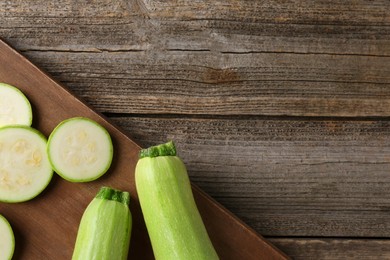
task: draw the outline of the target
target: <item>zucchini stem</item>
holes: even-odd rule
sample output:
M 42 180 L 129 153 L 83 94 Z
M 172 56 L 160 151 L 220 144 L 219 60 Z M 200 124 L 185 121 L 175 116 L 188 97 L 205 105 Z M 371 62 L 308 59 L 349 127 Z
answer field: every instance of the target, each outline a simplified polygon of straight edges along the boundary
M 154 146 L 144 149 L 141 150 L 139 156 L 140 159 L 147 157 L 154 158 L 152 157 L 165 156 L 176 156 L 176 148 L 173 142 L 174 141 L 169 141 L 169 142 L 162 144 Z
M 122 203 L 128 206 L 130 202 L 130 194 L 127 192 L 118 190 L 108 187 L 101 187 L 99 191 L 95 197 L 96 198 L 107 200 L 118 201 L 116 202 Z

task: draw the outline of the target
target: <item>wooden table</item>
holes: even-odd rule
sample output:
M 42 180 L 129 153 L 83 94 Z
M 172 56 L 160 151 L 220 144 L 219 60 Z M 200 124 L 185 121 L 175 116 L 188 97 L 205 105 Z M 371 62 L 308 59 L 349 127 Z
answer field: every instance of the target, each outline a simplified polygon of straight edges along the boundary
M 64 1 L 53 3 L 42 0 L 28 1 L 0 1 L 0 37 L 127 132 L 143 147 L 171 140 L 175 141 L 193 182 L 283 251 L 295 259 L 390 259 L 390 137 L 390 1 L 245 1 L 241 0 L 211 1 L 132 0 L 126 1 Z

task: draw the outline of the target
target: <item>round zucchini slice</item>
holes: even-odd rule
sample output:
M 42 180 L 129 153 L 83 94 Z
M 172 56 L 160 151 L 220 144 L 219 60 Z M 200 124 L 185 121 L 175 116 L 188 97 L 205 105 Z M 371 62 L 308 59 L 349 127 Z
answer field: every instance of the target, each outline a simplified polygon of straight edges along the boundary
M 113 156 L 113 147 L 111 138 L 106 129 L 96 122 L 88 118 L 82 117 L 74 117 L 63 121 L 55 128 L 49 137 L 47 150 L 50 162 L 55 172 L 65 179 L 72 182 L 86 182 L 94 180 L 102 176 L 109 168 L 111 164 Z
M 14 252 L 15 244 L 15 240 L 13 231 L 9 223 L 5 217 L 1 215 L 0 216 L 0 235 L 1 233 L 0 240 L 0 259 L 9 260 L 11 260 Z
M 33 198 L 43 191 L 49 183 L 52 177 L 53 173 L 46 151 L 47 139 L 37 130 L 27 126 L 7 126 L 0 129 L 0 201 L 7 202 L 21 202 L 29 200 Z
M 8 84 L 0 83 L 0 127 L 11 125 L 22 125 L 31 126 L 32 122 L 32 110 L 31 105 L 29 101 L 25 95 L 17 88 Z

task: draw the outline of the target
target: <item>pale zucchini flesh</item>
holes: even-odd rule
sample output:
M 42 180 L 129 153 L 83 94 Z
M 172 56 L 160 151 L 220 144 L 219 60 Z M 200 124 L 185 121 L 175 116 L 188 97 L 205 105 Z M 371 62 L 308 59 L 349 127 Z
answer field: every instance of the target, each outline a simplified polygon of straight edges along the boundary
M 74 182 L 86 182 L 94 180 L 102 176 L 109 168 L 111 164 L 113 156 L 113 147 L 109 132 L 96 122 L 90 119 L 82 117 L 76 117 L 62 121 L 53 131 L 49 137 L 47 150 L 51 164 L 55 172 L 65 179 Z
M 201 216 L 197 208 L 192 192 L 190 182 L 185 165 L 179 157 L 175 156 L 171 149 L 161 148 L 158 152 L 154 149 L 141 151 L 141 157 L 136 166 L 135 174 L 137 191 L 139 198 L 142 211 L 145 221 L 155 257 L 158 260 L 168 260 L 172 259 L 183 260 L 193 259 L 206 260 L 219 259 L 215 250 L 209 237 Z M 164 154 L 172 154 L 165 157 Z
M 8 221 L 4 216 L 0 215 L 0 260 L 11 260 L 14 252 L 15 244 L 15 240 L 13 231 Z
M 89 259 L 104 260 L 123 260 L 127 259 L 130 241 L 132 225 L 132 219 L 129 207 L 130 196 L 128 192 L 121 191 L 106 187 L 102 187 L 94 199 L 90 202 L 83 215 L 80 223 L 74 250 L 72 260 L 85 260 Z
M 22 125 L 31 126 L 32 122 L 32 110 L 31 105 L 29 101 L 25 95 L 17 88 L 11 85 L 3 83 L 0 83 L 0 127 L 11 125 Z
M 0 201 L 7 202 L 20 202 L 30 200 L 42 192 L 49 183 L 52 177 L 53 173 L 46 151 L 46 146 L 47 142 L 45 137 L 37 130 L 33 128 L 25 126 L 7 126 L 0 129 Z

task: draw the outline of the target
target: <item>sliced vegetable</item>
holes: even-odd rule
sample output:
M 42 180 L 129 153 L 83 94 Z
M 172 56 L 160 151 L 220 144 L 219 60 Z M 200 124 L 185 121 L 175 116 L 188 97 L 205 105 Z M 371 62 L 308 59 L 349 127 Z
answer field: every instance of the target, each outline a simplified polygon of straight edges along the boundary
M 113 145 L 109 134 L 103 127 L 93 120 L 83 117 L 75 117 L 63 121 L 54 129 L 49 138 L 47 150 L 51 164 L 55 172 L 65 179 L 74 182 L 85 182 L 94 180 L 102 176 L 109 168 L 111 164 L 113 155 Z
M 0 127 L 8 125 L 13 125 L 18 124 L 22 125 L 31 126 L 32 120 L 32 112 L 31 105 L 29 101 L 25 95 L 17 88 L 8 84 L 0 83 Z
M 102 187 L 95 197 L 90 203 L 83 214 L 80 224 L 73 254 L 72 260 L 84 260 L 88 259 L 111 260 L 116 260 L 127 259 L 131 234 L 132 222 L 131 214 L 128 206 L 130 200 L 130 196 L 128 192 L 116 190 L 109 187 Z
M 200 260 L 209 260 L 218 259 L 218 256 L 209 237 L 200 214 L 195 203 L 189 179 L 185 165 L 182 161 L 176 154 L 176 149 L 172 141 L 168 143 L 159 145 L 141 151 L 139 160 L 136 166 L 135 175 L 136 187 L 141 207 L 151 242 L 155 258 L 158 260 L 181 260 L 195 259 Z
M 53 175 L 53 171 L 49 162 L 46 151 L 47 139 L 37 130 L 27 126 L 7 126 L 0 129 L 0 201 L 7 202 L 20 202 L 30 200 L 42 192 L 49 183 Z
M 15 244 L 14 234 L 12 229 L 9 223 L 6 218 L 1 215 L 0 216 L 0 259 L 3 260 L 11 260 L 14 252 Z

